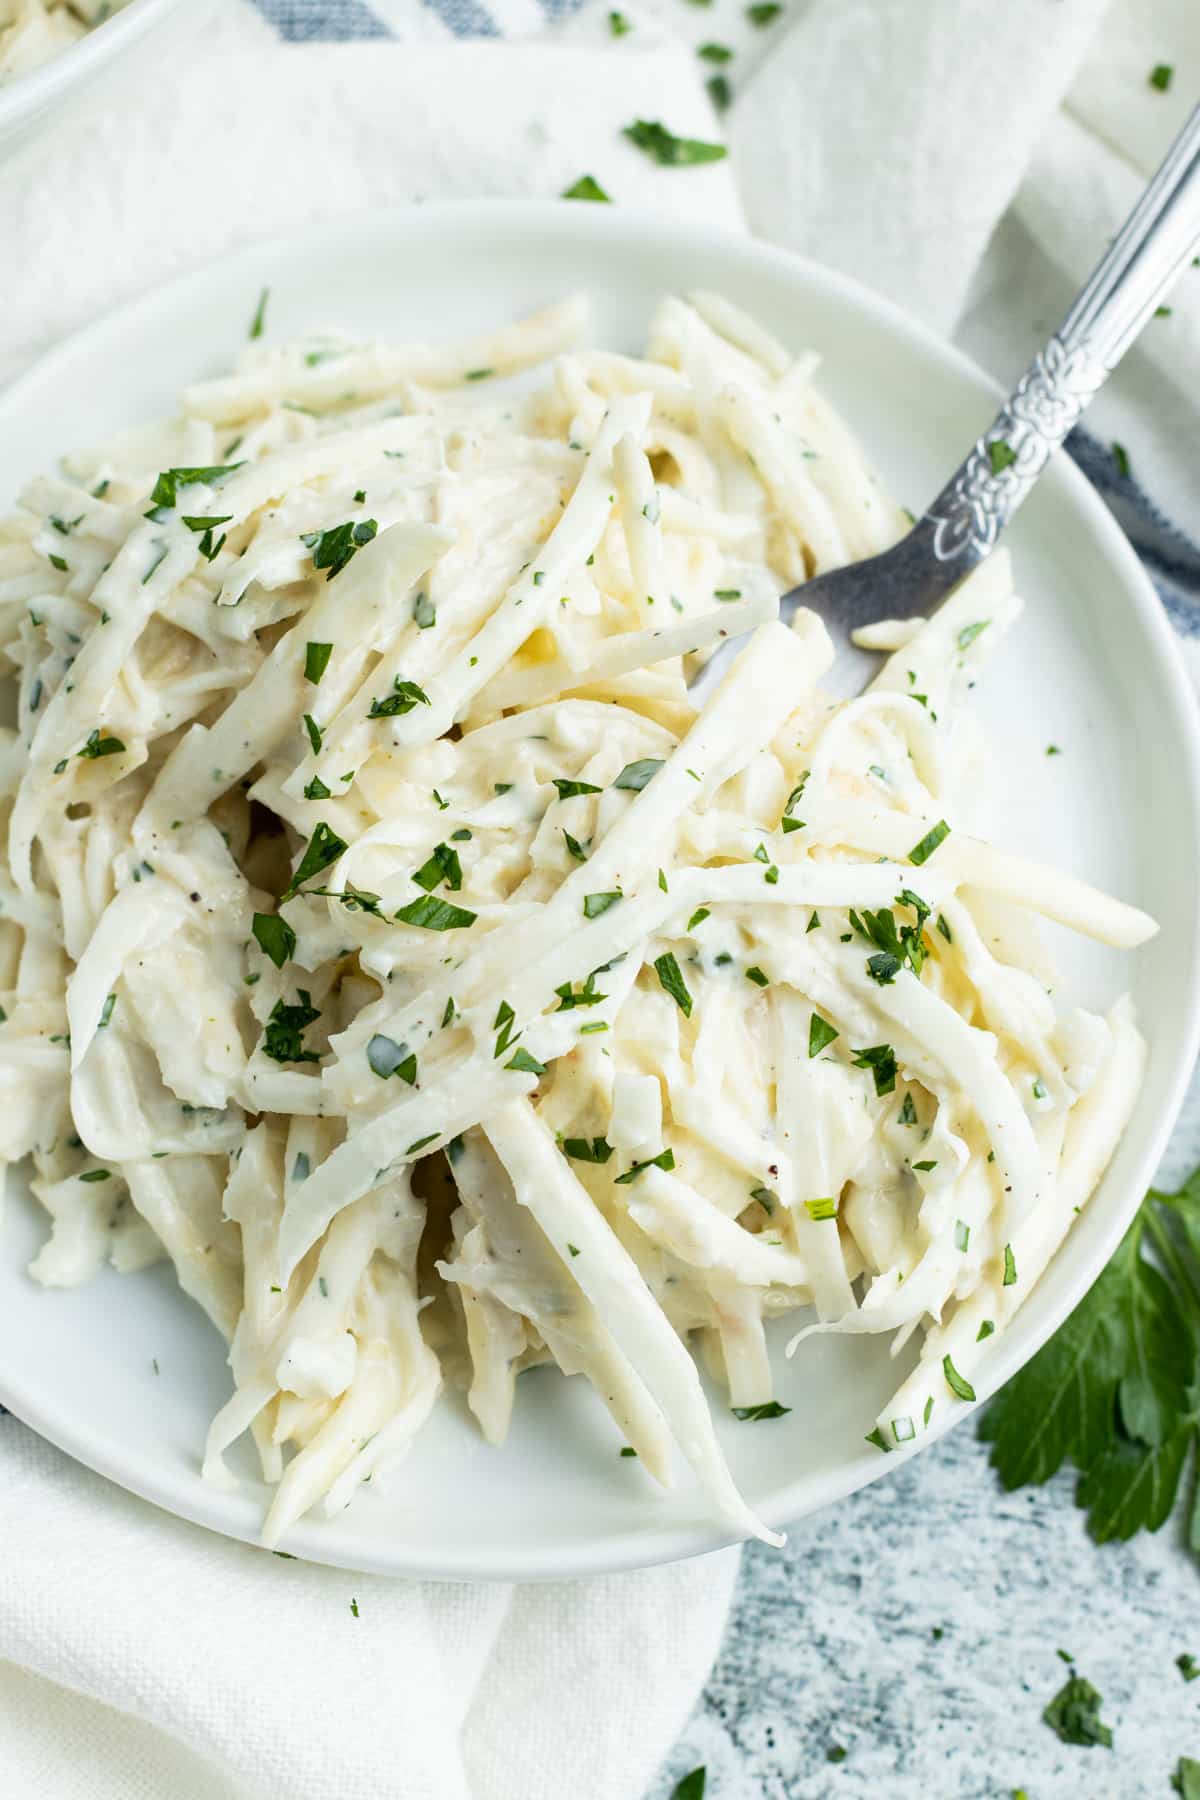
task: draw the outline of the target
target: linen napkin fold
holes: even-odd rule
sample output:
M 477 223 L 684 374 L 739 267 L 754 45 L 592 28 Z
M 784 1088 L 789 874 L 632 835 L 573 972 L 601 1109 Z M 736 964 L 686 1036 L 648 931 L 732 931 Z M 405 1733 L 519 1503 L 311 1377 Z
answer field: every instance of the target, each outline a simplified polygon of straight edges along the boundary
M 6 1416 L 0 1423 L 0 1791 L 8 1800 L 459 1800 L 635 1799 L 680 1729 L 716 1653 L 736 1572 L 736 1552 L 628 1575 L 538 1586 L 421 1583 L 358 1575 L 279 1558 L 184 1523 L 118 1491 Z
M 854 275 L 959 342 L 1002 379 L 1012 381 L 1059 321 L 1200 96 L 1200 7 L 1190 0 L 949 0 L 801 0 L 772 53 L 738 92 L 728 136 L 750 228 Z M 1135 480 L 1192 540 L 1200 536 L 1200 270 L 1184 270 L 1170 298 L 1170 314 L 1153 321 L 1088 411 L 1088 431 L 1127 449 Z M 1131 489 L 1112 489 L 1140 550 L 1149 513 L 1133 508 Z M 1200 591 L 1200 563 L 1185 581 Z

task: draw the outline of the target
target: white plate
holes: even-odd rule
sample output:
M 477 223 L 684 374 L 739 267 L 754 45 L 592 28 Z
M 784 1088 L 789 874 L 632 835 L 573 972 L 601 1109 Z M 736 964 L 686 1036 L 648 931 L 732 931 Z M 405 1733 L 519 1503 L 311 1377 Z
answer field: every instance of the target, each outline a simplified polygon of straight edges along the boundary
M 129 5 L 57 55 L 25 74 L 0 85 L 0 155 L 9 155 L 29 144 L 36 134 L 69 110 L 77 116 L 80 100 L 86 95 L 89 105 L 103 93 L 102 77 L 118 65 L 127 66 L 130 53 L 149 32 L 156 30 L 179 5 L 181 0 L 132 0 Z
M 271 335 L 332 323 L 400 338 L 471 331 L 586 287 L 595 297 L 599 340 L 635 351 L 659 293 L 702 283 L 755 310 L 785 341 L 823 353 L 825 390 L 860 433 L 899 499 L 919 508 L 993 413 L 995 388 L 964 359 L 865 290 L 818 267 L 754 244 L 594 205 L 514 202 L 423 208 L 361 218 L 250 252 L 174 284 L 81 332 L 0 400 L 0 503 L 59 452 L 170 408 L 183 383 L 223 371 L 242 343 L 260 288 L 269 285 Z M 980 715 L 1000 752 L 987 799 L 995 840 L 1069 868 L 1157 914 L 1162 934 L 1139 955 L 1123 958 L 1063 936 L 1060 947 L 1073 994 L 1099 1005 L 1129 984 L 1151 1047 L 1145 1093 L 1106 1179 L 1061 1253 L 976 1380 L 987 1394 L 1023 1363 L 1079 1299 L 1108 1258 L 1154 1172 L 1196 1053 L 1200 796 L 1192 699 L 1155 595 L 1111 516 L 1068 459 L 1056 460 L 1010 533 L 1027 616 L 976 694 Z M 542 1368 L 522 1377 L 513 1431 L 503 1451 L 484 1445 L 458 1396 L 446 1398 L 400 1471 L 333 1520 L 306 1520 L 286 1541 L 293 1554 L 357 1569 L 449 1578 L 562 1578 L 636 1566 L 710 1550 L 721 1541 L 683 1474 L 676 1494 L 664 1497 L 620 1448 L 609 1418 L 584 1385 Z M 0 1401 L 78 1459 L 169 1510 L 233 1536 L 255 1538 L 265 1495 L 253 1482 L 234 1496 L 204 1486 L 197 1465 L 208 1419 L 229 1391 L 221 1343 L 164 1267 L 130 1278 L 107 1273 L 84 1290 L 44 1293 L 23 1272 L 44 1231 L 32 1201 L 18 1195 L 0 1237 Z M 737 1424 L 722 1409 L 720 1433 L 741 1488 L 765 1519 L 784 1524 L 896 1468 L 862 1439 L 902 1372 L 878 1340 L 824 1337 L 785 1364 L 777 1339 L 778 1396 L 794 1410 L 773 1424 Z M 944 1409 L 943 1428 L 966 1409 Z

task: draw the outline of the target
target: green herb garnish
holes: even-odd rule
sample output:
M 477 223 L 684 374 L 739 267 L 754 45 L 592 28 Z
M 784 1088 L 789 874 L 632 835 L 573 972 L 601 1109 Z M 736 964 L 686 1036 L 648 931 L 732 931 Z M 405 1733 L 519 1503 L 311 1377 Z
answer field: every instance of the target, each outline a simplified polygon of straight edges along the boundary
M 677 136 L 660 122 L 639 119 L 624 129 L 622 135 L 661 166 L 678 167 L 702 164 L 724 159 L 727 154 L 726 146 Z
M 374 539 L 378 532 L 378 522 L 372 518 L 360 521 L 348 521 L 325 530 L 302 534 L 301 541 L 310 549 L 314 570 L 327 570 L 326 580 L 331 581 L 347 566 L 359 549 Z
M 285 962 L 293 956 L 296 946 L 296 933 L 286 920 L 276 914 L 266 914 L 255 912 L 252 919 L 252 933 L 261 948 L 277 968 L 281 968 Z
M 613 788 L 636 791 L 644 789 L 663 765 L 663 759 L 647 758 L 628 763 L 621 771 L 612 784 Z
M 911 864 L 919 866 L 924 864 L 950 833 L 949 825 L 944 820 L 937 823 L 908 854 L 908 860 Z
M 323 821 L 318 821 L 299 865 L 281 896 L 281 900 L 285 901 L 297 893 L 306 881 L 311 879 L 333 863 L 346 851 L 348 845 Z
M 1113 1735 L 1111 1729 L 1100 1721 L 1099 1713 L 1102 1702 L 1101 1696 L 1091 1683 L 1081 1676 L 1073 1675 L 1047 1706 L 1042 1716 L 1061 1741 L 1069 1745 L 1113 1747 Z
M 298 1004 L 289 1004 L 280 998 L 269 1017 L 262 1042 L 263 1053 L 277 1062 L 316 1062 L 320 1060 L 316 1054 L 303 1048 L 302 1039 L 306 1028 L 321 1016 L 320 1011 L 312 1006 L 310 992 L 300 989 L 298 993 Z
M 369 718 L 402 716 L 412 711 L 417 704 L 431 705 L 429 697 L 418 684 L 398 676 L 393 679 L 393 691 L 383 700 L 373 699 L 368 714 Z
M 691 1017 L 693 1001 L 673 953 L 667 952 L 657 958 L 654 964 L 661 986 L 674 1000 L 686 1017 Z
M 575 200 L 610 203 L 610 197 L 592 176 L 585 174 L 577 179 L 572 185 L 565 189 L 560 197 L 567 200 Z

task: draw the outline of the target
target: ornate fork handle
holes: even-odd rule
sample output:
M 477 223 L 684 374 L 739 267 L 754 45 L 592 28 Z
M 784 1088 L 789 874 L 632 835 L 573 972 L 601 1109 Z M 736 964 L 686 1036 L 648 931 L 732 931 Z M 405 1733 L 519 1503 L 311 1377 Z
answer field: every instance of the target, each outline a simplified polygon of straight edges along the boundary
M 1046 465 L 1158 303 L 1171 280 L 1200 247 L 1200 105 L 1193 110 L 1160 169 L 1057 332 L 1040 351 L 1003 408 L 917 526 L 913 536 L 924 538 L 943 571 L 947 591 L 988 553 Z

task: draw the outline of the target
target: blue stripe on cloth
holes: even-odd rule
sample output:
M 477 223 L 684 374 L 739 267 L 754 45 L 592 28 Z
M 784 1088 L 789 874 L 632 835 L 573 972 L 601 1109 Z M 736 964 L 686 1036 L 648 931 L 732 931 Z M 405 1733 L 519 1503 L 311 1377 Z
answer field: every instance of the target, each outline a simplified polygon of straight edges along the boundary
M 460 37 L 480 37 L 495 38 L 501 35 L 498 26 L 490 14 L 478 0 L 422 0 L 422 4 L 429 10 L 436 14 L 453 34 Z
M 388 38 L 392 35 L 363 0 L 253 0 L 256 7 L 285 40 L 293 42 L 337 41 Z
M 1200 638 L 1200 546 L 1158 508 L 1131 474 L 1122 474 L 1109 447 L 1078 427 L 1065 441 L 1072 458 L 1104 498 L 1125 531 L 1159 593 L 1173 626 L 1183 637 Z

